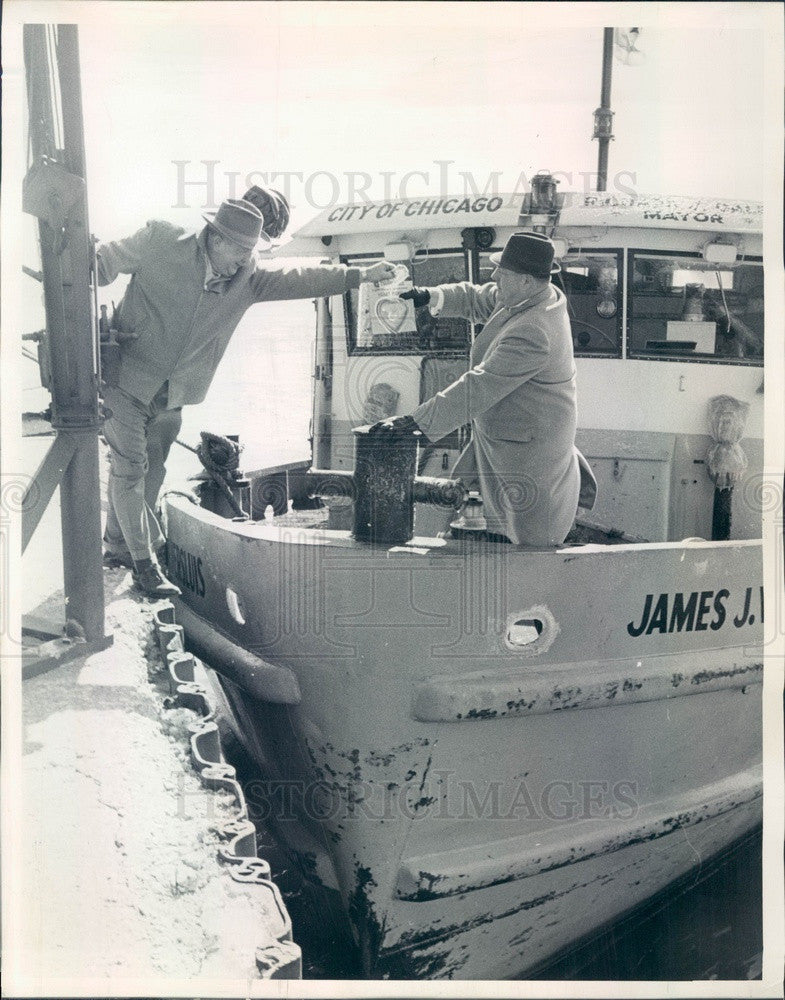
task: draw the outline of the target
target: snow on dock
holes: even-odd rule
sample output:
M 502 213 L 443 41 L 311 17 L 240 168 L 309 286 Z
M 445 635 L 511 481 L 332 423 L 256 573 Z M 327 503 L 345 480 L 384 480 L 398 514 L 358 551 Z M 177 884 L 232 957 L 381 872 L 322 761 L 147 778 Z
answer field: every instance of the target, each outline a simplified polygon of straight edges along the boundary
M 276 888 L 257 879 L 238 882 L 218 856 L 227 849 L 226 829 L 237 823 L 237 800 L 225 791 L 207 788 L 194 768 L 189 740 L 199 715 L 171 699 L 165 663 L 154 640 L 153 613 L 163 602 L 149 603 L 132 590 L 129 571 L 105 571 L 106 623 L 115 640 L 111 648 L 74 659 L 23 682 L 19 876 L 15 948 L 5 971 L 14 991 L 31 995 L 73 995 L 76 983 L 100 996 L 111 978 L 112 989 L 130 993 L 138 983 L 161 996 L 172 981 L 207 980 L 238 981 L 246 992 L 249 979 L 298 977 L 300 965 L 299 948 L 291 943 L 290 920 Z M 59 548 L 59 513 L 56 495 L 22 563 L 25 612 L 55 621 L 63 619 L 62 572 Z M 26 438 L 28 459 L 34 463 L 51 438 Z

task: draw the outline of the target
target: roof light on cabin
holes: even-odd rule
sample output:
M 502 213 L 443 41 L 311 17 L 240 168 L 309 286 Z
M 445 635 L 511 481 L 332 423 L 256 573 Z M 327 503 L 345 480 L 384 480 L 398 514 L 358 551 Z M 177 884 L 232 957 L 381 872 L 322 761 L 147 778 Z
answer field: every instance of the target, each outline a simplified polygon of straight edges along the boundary
M 557 223 L 560 211 L 564 204 L 565 196 L 557 191 L 557 185 L 559 181 L 546 171 L 540 171 L 531 179 L 531 191 L 524 195 L 518 221 L 518 225 L 524 228 L 552 227 Z
M 704 245 L 702 253 L 704 260 L 710 263 L 727 265 L 735 263 L 738 255 L 738 248 L 733 244 L 716 241 Z
M 531 180 L 531 213 L 551 213 L 557 206 L 557 190 L 556 186 L 559 182 L 548 171 L 539 171 Z

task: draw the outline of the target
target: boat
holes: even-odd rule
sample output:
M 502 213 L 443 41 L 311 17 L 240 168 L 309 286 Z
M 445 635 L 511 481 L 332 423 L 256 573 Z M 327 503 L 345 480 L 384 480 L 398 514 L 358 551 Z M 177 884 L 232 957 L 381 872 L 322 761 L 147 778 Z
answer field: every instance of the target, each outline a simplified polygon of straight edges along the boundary
M 215 682 L 223 718 L 259 767 L 271 821 L 312 883 L 340 901 L 369 978 L 523 978 L 558 953 L 709 861 L 761 822 L 763 327 L 762 205 L 758 203 L 601 192 L 558 192 L 553 177 L 539 174 L 527 193 L 388 200 L 328 208 L 297 233 L 286 254 L 350 263 L 390 258 L 416 286 L 489 279 L 490 257 L 519 228 L 547 232 L 556 246 L 571 316 L 579 391 L 578 444 L 598 480 L 598 500 L 559 549 L 523 549 L 482 538 L 481 498 L 473 494 L 458 512 L 448 473 L 467 437 L 465 428 L 407 458 L 403 491 L 384 515 L 367 503 L 368 423 L 389 412 L 406 413 L 464 371 L 474 330 L 468 322 L 417 315 L 390 304 L 395 295 L 370 289 L 316 302 L 312 472 L 293 466 L 250 471 L 250 516 L 241 519 L 212 492 L 200 506 L 174 493 L 163 498 L 169 575 L 183 586 L 177 617 Z M 323 497 L 322 506 L 308 510 L 308 493 Z M 389 472 L 396 461 L 376 457 Z

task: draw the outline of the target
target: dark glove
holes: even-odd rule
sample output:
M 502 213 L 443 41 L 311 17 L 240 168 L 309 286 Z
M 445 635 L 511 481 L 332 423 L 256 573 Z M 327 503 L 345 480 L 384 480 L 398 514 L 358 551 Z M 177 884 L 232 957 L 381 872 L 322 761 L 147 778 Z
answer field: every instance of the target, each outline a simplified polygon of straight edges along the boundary
M 431 296 L 429 289 L 414 287 L 398 296 L 402 299 L 411 299 L 415 308 L 419 308 L 426 305 L 430 302 Z
M 420 431 L 419 427 L 415 420 L 409 415 L 397 416 L 378 422 L 370 426 L 368 434 L 383 437 L 387 439 L 405 435 Z

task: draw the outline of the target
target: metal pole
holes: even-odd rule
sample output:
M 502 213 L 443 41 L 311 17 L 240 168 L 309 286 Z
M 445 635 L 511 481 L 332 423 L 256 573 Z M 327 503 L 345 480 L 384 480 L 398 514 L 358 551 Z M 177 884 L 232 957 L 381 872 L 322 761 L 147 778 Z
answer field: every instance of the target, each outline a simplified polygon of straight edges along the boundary
M 613 48 L 613 28 L 604 28 L 603 35 L 603 53 L 601 94 L 600 107 L 595 110 L 595 128 L 593 138 L 598 139 L 599 145 L 598 155 L 597 186 L 597 191 L 605 191 L 607 187 L 609 144 L 613 138 L 612 129 L 613 113 L 610 108 L 611 94 Z
M 82 177 L 86 177 L 79 55 L 77 26 L 72 24 L 63 24 L 57 26 L 57 51 L 64 139 L 64 164 L 70 172 Z M 85 221 L 88 220 L 85 206 Z
M 723 488 L 715 487 L 714 493 L 711 540 L 730 540 L 732 505 L 733 487 Z
M 98 434 L 100 425 L 98 403 L 96 332 L 91 308 L 90 283 L 91 253 L 86 195 L 72 227 L 66 254 L 70 254 L 72 272 L 80 278 L 71 288 L 71 326 L 68 339 L 71 345 L 75 380 L 72 399 L 86 419 L 77 434 L 79 446 L 64 475 L 60 491 L 66 617 L 80 623 L 89 642 L 104 639 L 104 603 Z M 59 25 L 57 50 L 63 126 L 65 167 L 73 174 L 86 178 L 78 39 L 78 30 L 75 25 Z
M 316 335 L 314 347 L 314 385 L 312 419 L 312 464 L 319 468 L 327 468 L 331 467 L 332 435 L 331 412 L 333 349 L 332 341 L 333 335 L 332 319 L 329 304 L 325 298 L 316 299 Z
M 77 26 L 28 24 L 24 27 L 33 168 L 41 170 L 41 182 L 51 190 L 47 205 L 56 206 L 60 188 L 71 196 L 63 215 L 38 203 L 39 227 L 49 350 L 52 361 L 52 422 L 59 436 L 65 436 L 76 446 L 60 480 L 60 495 L 66 619 L 77 624 L 87 642 L 101 648 L 111 641 L 104 633 L 104 605 L 98 441 L 100 422 L 98 395 L 97 332 L 91 306 L 91 254 L 87 209 Z
M 101 505 L 98 439 L 94 431 L 86 429 L 71 434 L 78 439 L 78 447 L 61 480 L 60 493 L 64 586 L 66 609 L 66 620 L 76 621 L 83 629 L 88 643 L 104 640 L 104 599 L 101 532 Z

